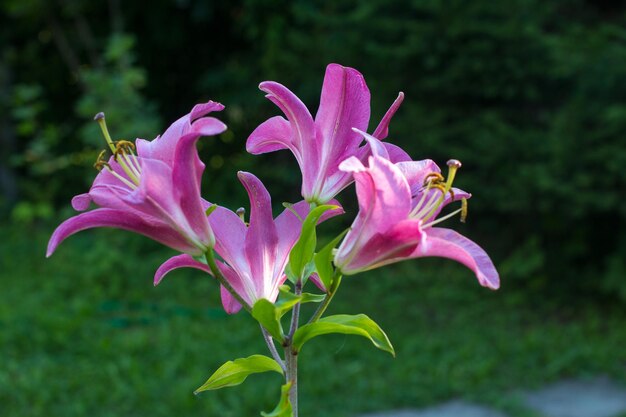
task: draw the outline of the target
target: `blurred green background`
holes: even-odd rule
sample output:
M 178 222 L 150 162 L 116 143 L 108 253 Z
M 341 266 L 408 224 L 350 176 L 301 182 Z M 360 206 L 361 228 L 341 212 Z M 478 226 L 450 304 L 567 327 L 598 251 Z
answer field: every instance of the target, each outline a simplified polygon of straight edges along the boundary
M 386 329 L 399 354 L 394 360 L 361 341 L 337 336 L 316 340 L 302 352 L 302 415 L 342 416 L 370 410 L 420 406 L 458 396 L 492 404 L 520 417 L 525 413 L 508 393 L 564 377 L 608 374 L 626 383 L 626 205 L 620 200 L 626 190 L 626 3 L 619 1 L 461 0 L 277 1 L 245 0 L 222 1 L 156 0 L 151 2 L 44 0 L 0 0 L 0 416 L 131 416 L 244 416 L 271 409 L 278 396 L 279 376 L 254 376 L 241 387 L 195 396 L 191 394 L 221 362 L 264 351 L 255 323 L 247 315 L 227 316 L 220 307 L 216 284 L 197 272 L 176 271 L 157 288 L 151 286 L 153 272 L 172 252 L 127 232 L 104 230 L 80 233 L 64 243 L 50 260 L 43 260 L 47 238 L 59 222 L 71 215 L 70 197 L 86 191 L 96 172 L 91 166 L 104 144 L 91 116 L 104 110 L 114 138 L 152 138 L 199 101 L 218 100 L 227 106 L 221 117 L 230 127 L 228 133 L 201 141 L 200 152 L 207 165 L 203 186 L 206 199 L 234 208 L 248 203 L 235 171 L 251 170 L 266 183 L 276 203 L 298 200 L 300 177 L 293 157 L 285 152 L 254 157 L 245 153 L 245 138 L 261 121 L 280 112 L 255 88 L 261 80 L 275 80 L 289 86 L 315 113 L 325 66 L 334 61 L 363 72 L 372 93 L 372 129 L 400 90 L 407 98 L 391 124 L 390 141 L 404 148 L 416 159 L 431 158 L 442 164 L 452 156 L 464 162 L 455 184 L 473 193 L 467 225 L 448 224 L 482 244 L 501 271 L 502 289 L 494 293 L 479 287 L 471 273 L 455 263 L 432 260 L 405 263 L 345 280 L 332 311 L 368 314 Z M 349 214 L 322 226 L 326 236 L 346 226 L 356 211 L 352 187 L 339 196 Z

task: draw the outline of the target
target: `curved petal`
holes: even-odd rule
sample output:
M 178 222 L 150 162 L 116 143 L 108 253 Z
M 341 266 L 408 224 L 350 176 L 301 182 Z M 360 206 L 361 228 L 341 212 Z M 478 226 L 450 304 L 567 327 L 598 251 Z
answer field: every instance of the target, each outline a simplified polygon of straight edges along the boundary
M 411 161 L 411 157 L 403 149 L 396 145 L 387 142 L 383 142 L 383 145 L 389 155 L 389 160 L 394 163 L 406 161 Z
M 340 248 L 335 259 L 335 264 L 341 269 L 342 273 L 349 275 L 375 268 L 394 262 L 409 258 L 409 257 L 416 247 L 423 239 L 423 235 L 419 221 L 410 219 L 396 223 L 384 233 L 377 233 L 369 239 L 361 246 L 347 253 Z
M 190 121 L 193 121 L 209 113 L 217 111 L 221 111 L 224 109 L 224 105 L 218 102 L 210 100 L 205 103 L 199 103 L 194 106 L 189 114 Z
M 345 150 L 357 147 L 362 141 L 360 135 L 351 129 L 355 128 L 366 131 L 370 116 L 370 92 L 361 73 L 354 69 L 335 64 L 329 64 L 326 69 L 322 90 L 319 108 L 315 118 L 315 123 L 321 134 L 322 160 L 329 159 L 328 164 L 336 164 L 340 161 L 332 160 L 343 154 Z
M 155 273 L 153 285 L 156 286 L 160 283 L 164 276 L 173 270 L 181 268 L 194 268 L 211 274 L 209 266 L 196 260 L 192 257 L 186 254 L 182 254 L 177 256 L 171 257 L 160 266 Z
M 191 131 L 191 122 L 198 118 L 207 114 L 213 111 L 220 111 L 225 107 L 221 104 L 213 101 L 208 102 L 195 105 L 189 114 L 183 116 L 169 126 L 163 134 L 152 141 L 137 140 L 136 143 L 138 154 L 141 156 L 160 160 L 171 166 L 174 160 L 175 150 L 179 140 Z
M 71 203 L 72 207 L 77 211 L 84 211 L 88 209 L 92 199 L 89 193 L 84 193 L 75 196 L 72 198 Z
M 410 256 L 411 258 L 430 257 L 442 257 L 452 259 L 464 265 L 470 269 L 475 273 L 480 285 L 494 290 L 500 287 L 499 275 L 493 263 L 485 251 L 475 243 L 453 230 L 449 229 L 433 227 L 425 231 L 427 237 L 424 243 L 418 246 Z
M 398 96 L 391 106 L 387 111 L 383 117 L 381 121 L 372 135 L 373 136 L 381 140 L 385 139 L 388 135 L 388 130 L 389 124 L 392 118 L 402 103 L 404 99 L 404 92 L 399 92 Z
M 227 314 L 234 314 L 241 310 L 242 306 L 228 291 L 224 286 L 220 286 L 220 293 L 223 307 Z
M 215 251 L 229 264 L 236 269 L 242 271 L 247 269 L 247 260 L 243 250 L 247 231 L 247 227 L 241 218 L 234 212 L 223 207 L 219 206 L 209 215 L 208 220 L 216 240 Z
M 259 154 L 271 152 L 284 149 L 291 149 L 298 160 L 300 160 L 299 150 L 293 146 L 291 140 L 293 132 L 290 124 L 287 120 L 280 116 L 276 116 L 267 120 L 257 127 L 249 136 L 246 143 L 246 151 L 252 154 Z
M 251 208 L 249 225 L 244 245 L 246 257 L 250 266 L 250 271 L 259 295 L 269 293 L 269 278 L 273 273 L 278 241 L 278 236 L 272 213 L 271 200 L 269 193 L 262 183 L 257 177 L 250 173 L 239 171 L 238 176 L 249 196 Z
M 196 147 L 196 143 L 199 137 L 198 132 L 186 135 L 180 139 L 176 148 L 175 160 L 172 172 L 172 182 L 176 184 L 175 195 L 185 216 L 189 222 L 191 227 L 198 236 L 207 244 L 211 247 L 215 245 L 214 237 L 208 222 L 204 211 L 200 194 L 200 179 L 204 166 L 199 160 Z M 225 129 L 227 127 L 215 119 L 213 119 L 217 122 Z
M 299 151 L 308 155 L 314 148 L 312 143 L 315 138 L 315 125 L 309 111 L 299 98 L 283 85 L 272 81 L 264 81 L 258 87 L 267 94 L 266 97 L 278 106 L 287 117 L 292 124 L 294 138 L 294 143 Z M 312 161 L 315 155 L 310 154 Z
M 199 254 L 197 248 L 182 238 L 179 233 L 155 218 L 143 218 L 127 211 L 114 209 L 101 208 L 74 216 L 64 222 L 55 229 L 49 241 L 46 254 L 47 257 L 51 256 L 59 244 L 68 237 L 83 230 L 98 227 L 110 227 L 117 228 L 134 232 L 144 235 L 181 252 L 195 254 Z

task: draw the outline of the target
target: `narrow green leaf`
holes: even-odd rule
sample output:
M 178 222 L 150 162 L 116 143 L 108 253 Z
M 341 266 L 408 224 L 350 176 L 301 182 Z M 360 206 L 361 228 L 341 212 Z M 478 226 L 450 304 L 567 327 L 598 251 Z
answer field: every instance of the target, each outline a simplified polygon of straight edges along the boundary
M 338 206 L 330 205 L 322 205 L 311 210 L 303 222 L 300 237 L 294 246 L 290 253 L 289 260 L 291 275 L 297 279 L 303 277 L 304 271 L 306 266 L 313 258 L 314 253 L 317 240 L 316 237 L 316 225 L 322 215 L 329 210 L 338 208 Z
M 357 315 L 336 315 L 323 318 L 314 323 L 307 324 L 298 329 L 294 335 L 293 346 L 298 352 L 308 340 L 321 335 L 335 333 L 359 335 L 367 338 L 378 348 L 388 352 L 395 356 L 395 352 L 387 336 L 381 328 L 372 320 L 367 316 L 362 313 Z
M 268 299 L 261 299 L 256 302 L 252 308 L 252 315 L 272 336 L 276 340 L 282 343 L 284 339 L 284 335 L 280 320 L 280 316 L 276 307 Z
M 285 291 L 281 289 L 279 298 L 274 305 L 277 311 L 276 313 L 278 318 L 282 317 L 285 314 L 293 308 L 297 303 L 301 301 L 301 297 L 289 291 Z
M 195 394 L 208 390 L 214 390 L 241 384 L 248 376 L 252 374 L 273 371 L 283 374 L 281 367 L 275 360 L 263 355 L 253 355 L 246 358 L 240 358 L 233 361 L 228 361 L 215 371 L 207 381 L 193 393 Z
M 318 303 L 323 301 L 326 297 L 326 296 L 327 295 L 323 294 L 303 293 L 301 296 L 301 303 L 307 303 L 311 302 Z
M 317 271 L 320 278 L 327 290 L 331 288 L 334 270 L 333 263 L 333 250 L 349 230 L 348 228 L 340 234 L 325 246 L 314 256 L 314 260 Z
M 289 400 L 289 391 L 291 387 L 291 381 L 281 386 L 281 395 L 279 403 L 273 411 L 268 413 L 262 411 L 261 414 L 264 417 L 292 417 L 293 409 L 292 411 L 292 406 Z

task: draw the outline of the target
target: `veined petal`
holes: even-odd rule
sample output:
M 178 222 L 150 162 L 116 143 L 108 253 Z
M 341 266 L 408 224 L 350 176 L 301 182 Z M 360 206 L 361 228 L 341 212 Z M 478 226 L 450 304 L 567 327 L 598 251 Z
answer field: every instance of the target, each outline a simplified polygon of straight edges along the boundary
M 269 293 L 271 284 L 267 278 L 273 274 L 278 242 L 278 236 L 272 213 L 271 200 L 269 193 L 262 183 L 257 177 L 250 173 L 239 171 L 238 176 L 249 196 L 251 208 L 249 225 L 244 246 L 252 278 L 255 282 L 259 297 Z
M 84 193 L 82 194 L 77 195 L 71 199 L 71 204 L 75 211 L 84 211 L 88 209 L 92 199 L 89 193 Z
M 209 266 L 196 260 L 192 257 L 186 254 L 182 254 L 170 258 L 166 261 L 159 267 L 155 273 L 154 280 L 154 286 L 157 286 L 159 284 L 166 274 L 176 269 L 183 268 L 194 268 L 205 272 L 211 274 Z
M 291 125 L 287 120 L 280 116 L 276 116 L 267 120 L 257 127 L 249 136 L 246 143 L 246 151 L 252 154 L 259 154 L 271 152 L 284 149 L 291 149 L 299 162 L 301 158 L 299 150 L 293 145 L 291 140 L 293 132 Z
M 309 153 L 313 148 L 312 143 L 315 138 L 315 125 L 310 113 L 306 107 L 299 98 L 283 85 L 272 81 L 264 81 L 258 87 L 267 94 L 266 97 L 278 106 L 287 117 L 292 124 L 293 134 L 293 140 L 296 147 L 302 154 Z M 315 161 L 311 157 L 308 162 Z
M 223 207 L 219 206 L 208 217 L 209 223 L 216 239 L 215 250 L 224 260 L 234 268 L 242 272 L 248 271 L 247 260 L 243 250 L 247 231 L 247 227 L 241 218 L 234 212 Z
M 500 285 L 499 275 L 487 253 L 475 243 L 455 231 L 449 229 L 432 227 L 425 231 L 427 236 L 425 242 L 417 247 L 410 256 L 411 258 L 430 257 L 442 257 L 452 259 L 466 266 L 474 272 L 480 284 L 491 289 L 498 289 Z
M 52 235 L 48 244 L 46 256 L 50 257 L 59 244 L 68 237 L 80 231 L 97 227 L 110 227 L 117 228 L 134 232 L 144 235 L 181 252 L 199 254 L 197 248 L 189 243 L 178 233 L 158 219 L 150 217 L 142 217 L 123 210 L 102 208 L 79 214 L 65 221 L 59 225 Z
M 170 125 L 163 134 L 152 141 L 147 141 L 139 138 L 136 142 L 138 155 L 149 158 L 161 160 L 172 167 L 174 160 L 175 150 L 179 140 L 191 131 L 192 121 L 213 111 L 221 111 L 225 107 L 221 104 L 213 101 L 208 102 L 195 105 L 189 114 L 183 116 Z
M 364 244 L 376 234 L 383 234 L 396 223 L 407 220 L 411 207 L 411 196 L 409 186 L 401 172 L 394 164 L 383 158 L 374 156 L 369 158 L 370 167 L 353 173 L 359 205 L 359 212 L 350 230 L 339 248 L 338 256 L 343 266 Z M 352 160 L 353 165 L 357 165 L 356 161 Z
M 389 124 L 392 118 L 402 103 L 404 99 L 404 92 L 399 92 L 398 96 L 391 106 L 387 111 L 383 117 L 381 121 L 372 135 L 373 136 L 381 140 L 385 139 L 388 135 L 388 130 Z
M 315 118 L 315 123 L 321 134 L 322 160 L 335 165 L 339 162 L 335 160 L 346 151 L 357 147 L 362 141 L 360 135 L 351 129 L 355 128 L 366 131 L 370 116 L 370 92 L 361 73 L 352 68 L 348 68 L 337 64 L 329 64 L 326 69 L 319 108 Z
M 418 161 L 404 161 L 396 163 L 396 165 L 404 175 L 411 189 L 412 194 L 414 195 L 425 186 L 424 182 L 427 176 L 432 173 L 440 173 L 440 169 L 435 162 L 429 159 L 426 159 Z
M 176 185 L 175 194 L 180 204 L 180 206 L 191 227 L 197 235 L 203 239 L 203 242 L 213 248 L 215 241 L 203 209 L 202 201 L 200 197 L 200 177 L 204 166 L 200 161 L 197 152 L 196 143 L 200 135 L 199 133 L 191 133 L 180 139 L 176 148 L 175 158 L 172 173 L 172 181 Z M 217 125 L 221 129 L 226 129 L 225 125 L 215 119 L 210 122 L 215 130 Z
M 210 100 L 208 102 L 204 103 L 197 104 L 194 106 L 189 114 L 190 122 L 195 120 L 212 112 L 218 111 L 222 111 L 224 109 L 224 105 L 218 102 Z
M 394 163 L 402 162 L 407 161 L 411 161 L 411 157 L 403 149 L 396 145 L 387 142 L 383 142 L 383 145 L 389 155 L 389 160 Z
M 361 246 L 348 253 L 344 251 L 340 248 L 335 259 L 335 262 L 344 274 L 348 275 L 375 268 L 408 258 L 422 240 L 422 232 L 419 221 L 409 219 L 397 223 L 383 233 L 377 233 L 369 239 Z

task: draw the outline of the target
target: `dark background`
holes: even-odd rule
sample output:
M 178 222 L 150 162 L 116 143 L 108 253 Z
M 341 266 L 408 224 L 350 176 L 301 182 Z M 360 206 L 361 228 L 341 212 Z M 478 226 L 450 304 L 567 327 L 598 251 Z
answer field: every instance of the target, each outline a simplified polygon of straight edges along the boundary
M 300 178 L 294 158 L 286 151 L 254 157 L 245 153 L 245 139 L 259 123 L 279 112 L 256 87 L 263 80 L 277 80 L 292 89 L 315 114 L 325 66 L 332 61 L 361 70 L 372 93 L 372 130 L 400 90 L 407 98 L 391 124 L 389 140 L 407 150 L 415 159 L 432 158 L 441 165 L 452 156 L 464 162 L 455 184 L 473 193 L 467 225 L 448 224 L 480 243 L 492 256 L 501 273 L 502 291 L 493 294 L 479 288 L 465 269 L 434 261 L 412 262 L 354 278 L 355 289 L 346 291 L 343 307 L 381 318 L 396 344 L 414 346 L 416 351 L 393 366 L 361 354 L 367 345 L 355 342 L 354 365 L 337 372 L 337 385 L 319 388 L 311 375 L 308 408 L 319 407 L 318 396 L 337 399 L 321 405 L 325 414 L 343 416 L 361 410 L 423 404 L 458 395 L 484 398 L 490 381 L 506 391 L 569 375 L 626 372 L 626 358 L 615 344 L 624 339 L 626 290 L 626 206 L 621 200 L 626 189 L 626 5 L 621 1 L 543 0 L 491 1 L 259 1 L 80 1 L 0 0 L 0 259 L 4 299 L 0 314 L 4 365 L 0 365 L 0 405 L 16 416 L 57 408 L 62 415 L 197 414 L 218 405 L 221 415 L 250 415 L 263 405 L 268 410 L 277 394 L 276 381 L 242 391 L 187 397 L 218 363 L 246 354 L 233 347 L 232 322 L 242 328 L 255 327 L 250 320 L 222 316 L 213 286 L 192 273 L 177 273 L 176 283 L 150 292 L 151 273 L 170 253 L 126 232 L 90 231 L 65 243 L 50 261 L 43 262 L 45 241 L 59 221 L 71 216 L 70 197 L 87 190 L 96 172 L 91 166 L 104 143 L 91 116 L 103 110 L 114 138 L 152 138 L 197 103 L 211 98 L 227 105 L 222 117 L 230 131 L 201 141 L 201 156 L 206 163 L 203 188 L 206 199 L 235 208 L 248 203 L 235 171 L 252 171 L 266 183 L 276 203 L 298 199 Z M 415 341 L 420 333 L 402 323 L 415 310 L 414 323 L 428 322 L 422 334 L 442 342 L 431 350 Z M 198 334 L 187 342 L 191 350 L 172 363 L 171 344 L 196 325 Z M 336 347 L 351 342 L 333 338 L 320 369 L 330 369 L 349 349 Z M 350 212 L 325 230 L 327 234 L 348 224 L 355 213 L 352 188 L 339 197 Z M 142 354 L 159 332 L 162 352 L 151 359 Z M 351 396 L 369 395 L 370 401 L 340 400 L 344 383 L 355 388 Z M 386 373 L 404 389 L 382 388 L 372 382 Z M 178 389 L 171 397 L 153 392 L 162 384 Z M 490 367 L 482 362 L 495 345 L 501 348 Z M 126 347 L 129 331 L 139 335 L 136 346 Z M 476 340 L 476 350 L 458 350 L 469 340 Z M 155 375 L 150 372 L 165 362 L 172 368 Z M 513 345 L 513 339 L 531 337 L 530 345 Z M 124 332 L 120 347 L 110 347 L 118 332 Z M 407 361 L 422 369 L 406 376 Z M 456 359 L 446 367 L 446 348 Z M 257 339 L 254 330 L 233 330 Z M 182 377 L 194 365 L 199 375 Z M 108 398 L 105 388 L 113 386 L 116 394 Z M 208 331 L 221 343 L 209 342 Z M 200 351 L 213 358 L 208 365 Z

